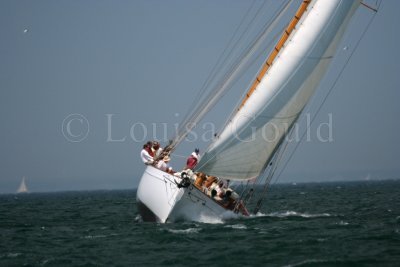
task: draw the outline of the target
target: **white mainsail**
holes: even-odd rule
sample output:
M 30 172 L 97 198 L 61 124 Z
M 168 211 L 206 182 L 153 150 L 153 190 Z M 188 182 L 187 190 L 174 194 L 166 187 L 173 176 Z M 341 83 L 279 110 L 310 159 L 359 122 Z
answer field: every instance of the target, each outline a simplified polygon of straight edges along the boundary
M 17 193 L 27 193 L 28 191 L 28 189 L 25 182 L 25 178 L 24 176 L 19 187 L 17 190 Z
M 290 128 L 294 123 L 306 105 L 326 71 L 334 55 L 338 45 L 349 21 L 359 4 L 360 0 L 319 0 L 309 2 L 307 8 L 268 70 L 259 82 L 257 86 L 223 130 L 216 140 L 212 143 L 199 163 L 197 170 L 212 175 L 227 179 L 242 180 L 256 178 L 263 171 Z
M 361 0 L 303 0 L 295 16 L 289 24 L 274 50 L 268 58 L 250 88 L 246 97 L 216 140 L 212 143 L 199 163 L 197 170 L 209 175 L 227 179 L 244 180 L 258 177 L 273 157 L 291 127 L 298 118 L 325 73 L 343 35 L 346 27 L 359 4 Z M 180 219 L 199 220 L 201 216 L 222 218 L 225 212 L 237 212 L 246 216 L 250 214 L 245 206 L 248 200 L 246 196 L 236 199 L 236 205 L 229 208 L 207 194 L 209 186 L 202 186 L 201 182 L 193 171 L 171 174 L 167 173 L 148 165 L 139 184 L 137 194 L 138 209 L 144 220 L 163 222 Z M 215 97 L 207 98 L 208 103 L 201 103 L 188 117 L 187 122 L 191 123 L 200 121 L 204 115 L 214 104 L 228 86 L 223 83 Z M 164 150 L 170 154 L 192 128 L 183 128 Z M 254 214 L 260 208 L 258 202 Z M 233 74 L 240 67 L 234 69 Z M 287 8 L 283 7 L 282 12 Z

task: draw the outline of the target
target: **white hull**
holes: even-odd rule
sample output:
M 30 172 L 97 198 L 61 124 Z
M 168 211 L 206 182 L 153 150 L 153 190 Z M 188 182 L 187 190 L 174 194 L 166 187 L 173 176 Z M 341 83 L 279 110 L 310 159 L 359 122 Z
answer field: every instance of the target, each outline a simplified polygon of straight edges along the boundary
M 177 202 L 168 219 L 170 222 L 181 220 L 203 222 L 219 222 L 224 219 L 228 218 L 237 217 L 238 215 L 229 210 L 225 209 L 219 204 L 215 201 L 207 196 L 194 186 L 190 185 L 189 187 L 184 189 L 184 193 L 181 199 Z
M 231 218 L 238 215 L 229 210 L 225 209 L 224 207 L 192 185 L 186 188 L 178 188 L 177 184 L 182 180 L 178 177 L 176 177 L 151 166 L 148 166 L 145 171 L 138 186 L 137 197 L 138 209 L 144 221 L 153 221 L 162 223 L 180 220 L 198 221 L 202 222 L 209 221 L 219 221 L 225 218 Z

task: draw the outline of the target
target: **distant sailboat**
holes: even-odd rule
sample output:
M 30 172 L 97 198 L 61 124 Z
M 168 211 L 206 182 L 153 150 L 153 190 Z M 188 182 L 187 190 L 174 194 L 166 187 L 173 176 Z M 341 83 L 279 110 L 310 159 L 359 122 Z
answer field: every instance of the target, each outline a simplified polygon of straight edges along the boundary
M 17 193 L 27 193 L 29 192 L 25 182 L 25 178 L 24 176 L 19 187 L 17 190 Z

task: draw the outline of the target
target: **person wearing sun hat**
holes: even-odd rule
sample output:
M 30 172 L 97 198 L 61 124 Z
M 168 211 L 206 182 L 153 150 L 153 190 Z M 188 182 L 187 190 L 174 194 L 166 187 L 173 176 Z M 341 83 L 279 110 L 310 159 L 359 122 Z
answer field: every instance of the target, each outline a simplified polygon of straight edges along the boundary
M 163 171 L 165 172 L 172 173 L 173 173 L 173 171 L 171 167 L 169 166 L 168 162 L 170 161 L 170 157 L 167 155 L 163 157 L 163 159 L 158 162 L 157 167 L 158 168 Z

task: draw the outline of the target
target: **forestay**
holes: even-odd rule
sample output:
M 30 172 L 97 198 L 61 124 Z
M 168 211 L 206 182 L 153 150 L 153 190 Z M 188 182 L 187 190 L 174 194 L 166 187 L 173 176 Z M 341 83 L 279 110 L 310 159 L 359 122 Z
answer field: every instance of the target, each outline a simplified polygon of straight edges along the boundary
M 232 118 L 217 138 L 210 146 L 198 165 L 197 170 L 226 179 L 241 180 L 256 178 L 265 168 L 284 138 L 290 128 L 294 123 L 309 100 L 326 71 L 349 21 L 359 4 L 358 0 L 313 0 L 309 5 L 272 64 L 255 89 Z
M 248 65 L 254 55 L 261 45 L 269 35 L 271 31 L 289 8 L 292 0 L 287 0 L 282 2 L 279 8 L 271 19 L 270 23 L 266 24 L 265 28 L 255 40 L 251 44 L 245 52 L 238 58 L 236 62 L 218 82 L 212 88 L 209 93 L 199 99 L 196 99 L 197 105 L 190 111 L 188 113 L 183 121 L 180 125 L 175 136 L 167 148 L 171 150 L 175 149 L 178 144 L 180 144 L 191 131 L 204 117 L 213 107 L 229 89 L 231 89 L 232 85 Z

